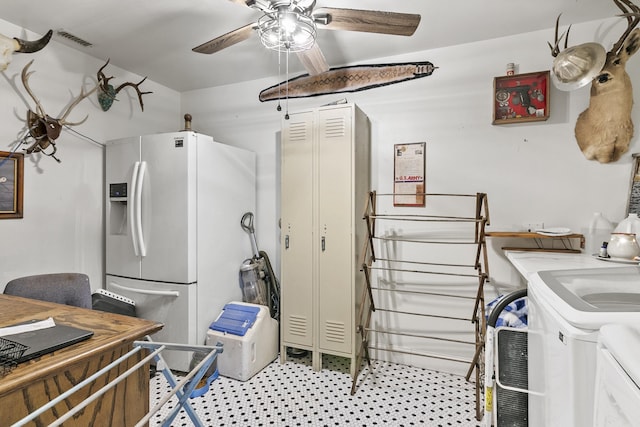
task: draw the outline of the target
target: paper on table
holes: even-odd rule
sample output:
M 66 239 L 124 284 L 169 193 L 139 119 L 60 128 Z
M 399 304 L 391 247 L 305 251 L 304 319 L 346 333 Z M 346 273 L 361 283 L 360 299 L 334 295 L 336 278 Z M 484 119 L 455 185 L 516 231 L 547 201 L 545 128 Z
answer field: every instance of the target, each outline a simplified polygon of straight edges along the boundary
M 31 322 L 30 323 L 4 327 L 0 328 L 0 337 L 10 335 L 37 330 L 54 327 L 56 326 L 54 320 L 50 317 L 44 320 Z

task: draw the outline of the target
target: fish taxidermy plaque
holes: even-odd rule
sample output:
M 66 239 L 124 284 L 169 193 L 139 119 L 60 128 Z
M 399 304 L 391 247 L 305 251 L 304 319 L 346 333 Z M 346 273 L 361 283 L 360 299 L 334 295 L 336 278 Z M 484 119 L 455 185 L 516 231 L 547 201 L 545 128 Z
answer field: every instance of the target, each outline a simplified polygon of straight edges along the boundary
M 259 98 L 262 102 L 287 98 L 298 98 L 340 93 L 361 91 L 430 76 L 436 68 L 431 62 L 420 62 L 385 64 L 361 65 L 332 68 L 325 72 L 314 75 L 305 74 L 295 78 L 283 81 L 260 92 Z

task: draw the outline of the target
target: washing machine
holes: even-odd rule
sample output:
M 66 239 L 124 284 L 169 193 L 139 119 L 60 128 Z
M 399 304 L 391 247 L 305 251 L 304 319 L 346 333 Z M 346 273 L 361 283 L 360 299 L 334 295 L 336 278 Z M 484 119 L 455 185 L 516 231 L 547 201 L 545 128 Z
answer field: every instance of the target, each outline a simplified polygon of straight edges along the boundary
M 609 323 L 630 324 L 640 324 L 640 268 L 636 266 L 624 266 L 616 268 L 599 268 L 591 269 L 543 271 L 530 276 L 528 287 L 529 305 L 528 329 L 529 425 L 536 427 L 581 427 L 593 425 L 593 411 L 597 354 L 597 345 L 600 327 Z
M 614 426 L 619 427 L 634 427 L 640 423 L 640 366 L 637 361 L 640 353 L 640 326 L 609 324 L 601 328 L 597 346 L 597 365 L 595 385 L 594 410 L 594 427 Z

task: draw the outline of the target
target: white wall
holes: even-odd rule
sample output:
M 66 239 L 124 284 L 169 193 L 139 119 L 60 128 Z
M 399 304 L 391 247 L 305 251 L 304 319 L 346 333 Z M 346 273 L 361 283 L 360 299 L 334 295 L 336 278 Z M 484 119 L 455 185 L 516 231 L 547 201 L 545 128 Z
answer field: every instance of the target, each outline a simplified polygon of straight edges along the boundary
M 103 143 L 110 139 L 133 135 L 177 130 L 183 126 L 179 108 L 179 93 L 147 80 L 142 87 L 154 93 L 144 96 L 145 111 L 141 112 L 135 92 L 122 91 L 108 113 L 101 110 L 95 94 L 78 105 L 69 116 L 69 121 L 78 121 L 89 115 L 86 123 L 71 128 L 84 136 L 64 129 L 57 141 L 59 163 L 49 157 L 38 155 L 25 156 L 24 185 L 24 218 L 0 220 L 0 289 L 4 289 L 6 282 L 20 276 L 40 273 L 73 271 L 88 274 L 93 288 L 102 287 L 104 279 L 103 243 Z M 82 83 L 88 88 L 95 84 L 96 72 L 105 62 L 51 41 L 45 49 L 33 54 L 15 54 L 9 68 L 0 75 L 0 151 L 11 151 L 24 131 L 26 110 L 36 108 L 22 86 L 20 74 L 26 63 L 32 59 L 30 85 L 48 115 L 58 117 L 73 97 L 79 95 Z M 0 20 L 0 34 L 31 40 L 41 37 L 4 21 Z M 111 82 L 139 81 L 141 77 L 109 65 L 104 74 L 116 76 Z
M 586 160 L 576 144 L 573 131 L 577 115 L 588 106 L 589 87 L 568 93 L 551 88 L 551 118 L 545 122 L 492 126 L 493 77 L 504 75 L 507 62 L 516 62 L 518 74 L 550 69 L 552 58 L 546 41 L 553 39 L 553 28 L 545 31 L 381 59 L 377 63 L 418 61 L 429 60 L 439 67 L 430 77 L 371 90 L 343 95 L 333 95 L 288 101 L 290 111 L 325 104 L 344 97 L 360 106 L 372 121 L 372 188 L 381 192 L 393 192 L 393 144 L 427 141 L 426 184 L 429 193 L 488 193 L 492 231 L 520 229 L 525 222 L 543 222 L 547 226 L 566 226 L 579 233 L 587 226 L 594 212 L 603 212 L 610 220 L 619 221 L 624 218 L 631 171 L 631 153 L 638 151 L 637 136 L 633 138 L 629 152 L 617 163 L 603 164 Z M 278 265 L 277 169 L 277 144 L 282 114 L 276 111 L 274 102 L 260 104 L 257 98 L 259 91 L 277 82 L 277 78 L 182 93 L 182 112 L 192 113 L 196 130 L 213 135 L 216 140 L 254 150 L 258 153 L 258 189 L 257 226 L 258 244 Z M 487 302 L 497 294 L 519 286 L 518 278 L 502 253 L 501 246 L 524 243 L 495 239 L 488 242 L 491 283 L 487 284 Z M 616 19 L 572 26 L 571 44 L 597 40 L 608 48 L 623 31 Z M 627 68 L 632 77 L 638 75 L 640 59 L 632 58 Z M 404 359 L 414 365 L 441 366 L 430 360 Z M 640 81 L 635 80 L 634 99 L 640 99 Z M 638 109 L 634 108 L 632 118 L 640 124 Z M 427 260 L 430 254 L 426 248 L 422 256 Z M 401 212 L 413 212 L 405 208 Z

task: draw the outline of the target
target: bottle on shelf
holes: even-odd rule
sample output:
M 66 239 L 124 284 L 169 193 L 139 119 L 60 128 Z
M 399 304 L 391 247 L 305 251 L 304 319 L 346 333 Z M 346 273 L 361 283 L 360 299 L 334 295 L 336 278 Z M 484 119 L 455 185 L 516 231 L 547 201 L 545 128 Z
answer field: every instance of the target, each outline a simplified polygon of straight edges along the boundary
M 613 224 L 600 212 L 594 213 L 585 237 L 586 241 L 585 250 L 587 254 L 598 254 L 603 242 L 608 242 L 614 229 Z

